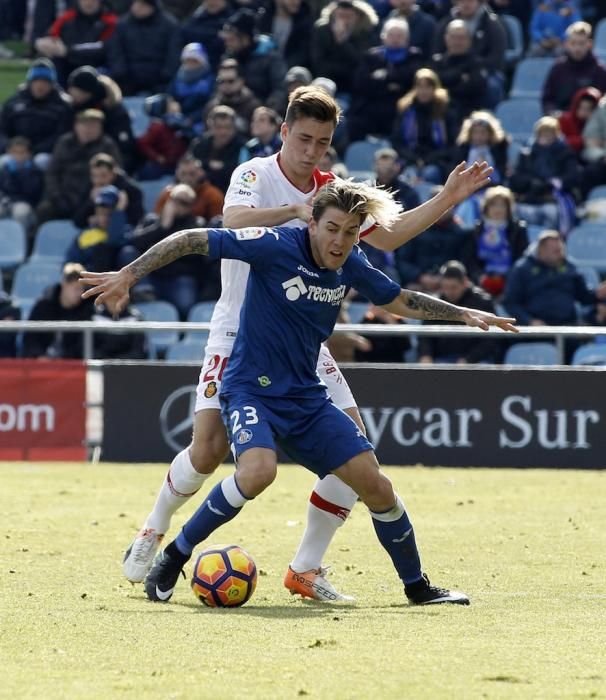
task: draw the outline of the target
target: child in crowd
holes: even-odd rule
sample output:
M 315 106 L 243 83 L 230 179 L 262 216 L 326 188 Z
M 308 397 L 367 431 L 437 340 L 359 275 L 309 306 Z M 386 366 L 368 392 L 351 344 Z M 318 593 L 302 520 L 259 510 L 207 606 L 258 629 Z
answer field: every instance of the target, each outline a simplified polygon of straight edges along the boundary
M 202 114 L 202 109 L 208 100 L 213 90 L 215 78 L 211 71 L 207 52 L 201 43 L 194 42 L 186 45 L 183 49 L 181 55 L 181 66 L 168 87 L 168 94 L 177 101 L 180 106 L 180 111 L 185 118 L 194 135 L 200 135 L 203 129 Z
M 282 143 L 280 133 L 280 128 L 282 120 L 276 111 L 268 107 L 260 106 L 255 109 L 252 116 L 251 125 L 251 133 L 253 137 L 242 148 L 240 152 L 239 162 L 242 163 L 254 157 L 262 157 L 271 155 L 279 151 Z
M 23 137 L 17 136 L 9 141 L 6 154 L 2 159 L 0 169 L 0 217 L 9 217 L 21 223 L 27 233 L 34 229 L 36 221 L 34 211 L 42 196 L 44 184 L 43 172 L 34 163 L 29 140 Z
M 578 90 L 575 94 L 571 102 L 570 109 L 560 115 L 558 120 L 563 135 L 568 145 L 579 157 L 584 148 L 584 142 L 583 131 L 587 122 L 595 110 L 601 98 L 601 93 L 596 87 L 587 87 Z

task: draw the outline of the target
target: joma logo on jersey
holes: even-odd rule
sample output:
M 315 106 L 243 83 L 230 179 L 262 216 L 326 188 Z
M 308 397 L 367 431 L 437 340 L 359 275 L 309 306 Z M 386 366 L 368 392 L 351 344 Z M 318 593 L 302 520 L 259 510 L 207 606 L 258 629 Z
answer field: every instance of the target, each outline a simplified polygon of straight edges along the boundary
M 325 288 L 314 285 L 306 286 L 300 275 L 283 282 L 282 286 L 285 290 L 288 301 L 297 301 L 302 295 L 309 300 L 316 301 L 338 305 L 341 303 L 346 293 L 346 286 L 342 285 L 337 288 Z

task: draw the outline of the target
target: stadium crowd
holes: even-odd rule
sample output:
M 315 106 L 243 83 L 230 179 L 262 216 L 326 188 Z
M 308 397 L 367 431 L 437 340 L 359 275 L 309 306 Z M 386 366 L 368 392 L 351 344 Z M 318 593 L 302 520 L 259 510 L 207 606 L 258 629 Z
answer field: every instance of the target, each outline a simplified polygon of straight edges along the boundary
M 24 39 L 33 58 L 23 84 L 1 106 L 0 123 L 0 262 L 13 241 L 24 240 L 21 255 L 5 264 L 0 289 L 0 318 L 97 319 L 96 309 L 78 299 L 77 269 L 102 270 L 125 264 L 159 240 L 182 228 L 220 224 L 224 194 L 235 166 L 253 157 L 271 155 L 280 149 L 280 127 L 291 91 L 311 83 L 329 92 L 342 106 L 344 117 L 321 167 L 360 180 L 372 179 L 393 191 L 407 210 L 436 193 L 456 163 L 486 160 L 494 169 L 491 186 L 447 213 L 421 236 L 391 254 L 365 247 L 372 262 L 401 284 L 474 308 L 504 310 L 526 325 L 606 324 L 606 258 L 605 243 L 606 163 L 606 69 L 598 56 L 606 54 L 604 4 L 574 0 L 332 0 L 77 0 L 62 2 L 0 0 L 1 39 Z M 506 345 L 458 338 L 425 338 L 412 348 L 406 339 L 348 336 L 333 343 L 336 360 L 500 362 Z M 172 264 L 133 290 L 135 304 L 123 316 L 154 320 L 151 301 L 168 302 L 183 321 L 200 302 L 212 303 L 221 293 L 218 265 L 194 255 Z M 57 335 L 32 333 L 19 340 L 0 333 L 0 356 L 79 357 L 82 345 Z M 150 351 L 139 336 L 105 334 L 96 345 L 96 357 L 146 357 Z M 363 309 L 354 320 L 371 323 L 399 323 L 381 310 L 353 301 L 349 311 Z M 27 296 L 27 275 L 39 281 L 45 271 L 52 276 L 37 300 Z M 579 267 L 567 253 L 567 243 L 581 259 L 583 247 L 593 252 Z M 11 53 L 0 43 L 0 61 Z

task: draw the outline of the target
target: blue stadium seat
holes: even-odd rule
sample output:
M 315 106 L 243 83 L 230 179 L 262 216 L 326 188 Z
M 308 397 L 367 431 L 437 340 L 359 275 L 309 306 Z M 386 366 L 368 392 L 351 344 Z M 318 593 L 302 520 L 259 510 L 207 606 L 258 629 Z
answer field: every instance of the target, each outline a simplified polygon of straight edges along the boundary
M 600 20 L 594 30 L 593 45 L 593 52 L 601 59 L 606 58 L 606 17 L 605 19 Z
M 529 243 L 533 243 L 536 242 L 539 236 L 542 231 L 547 230 L 544 226 L 533 224 L 527 225 L 527 232 Z
M 369 182 L 369 181 L 374 183 L 376 179 L 376 175 L 374 171 L 368 170 L 353 170 L 348 172 L 348 177 L 352 179 L 356 182 Z
M 34 245 L 30 260 L 51 261 L 57 261 L 61 262 L 66 260 L 66 252 L 69 247 L 80 231 L 71 220 L 65 219 L 48 221 L 41 225 L 36 234 Z
M 534 125 L 537 120 L 543 116 L 541 105 L 539 99 L 508 99 L 499 103 L 495 110 L 495 116 L 500 120 L 503 127 L 513 140 L 523 141 L 527 141 L 532 134 Z
M 0 219 L 0 269 L 11 270 L 23 263 L 26 257 L 26 235 L 25 231 L 20 223 L 11 219 Z
M 432 191 L 437 186 L 433 183 L 423 181 L 419 181 L 415 183 L 414 188 L 418 196 L 421 204 L 427 201 L 432 197 Z
M 369 139 L 362 141 L 354 141 L 348 146 L 345 154 L 344 163 L 350 173 L 353 171 L 372 171 L 374 163 L 374 156 L 376 151 L 380 148 L 388 147 L 390 142 Z
M 557 364 L 559 360 L 557 348 L 554 343 L 544 342 L 520 342 L 508 348 L 504 360 L 504 364 L 517 365 L 548 365 Z
M 513 15 L 501 14 L 500 19 L 506 28 L 507 34 L 507 47 L 505 53 L 505 57 L 507 64 L 514 65 L 522 58 L 524 51 L 524 33 L 522 25 L 519 19 Z
M 517 63 L 514 74 L 509 97 L 514 99 L 527 98 L 533 98 L 540 99 L 541 97 L 544 83 L 549 72 L 554 63 L 555 59 L 551 58 L 526 58 Z
M 174 305 L 165 301 L 152 301 L 137 303 L 136 308 L 140 311 L 145 321 L 160 322 L 178 322 L 179 318 L 178 311 Z M 148 331 L 146 334 L 148 341 L 150 355 L 153 359 L 158 356 L 158 351 L 164 351 L 169 347 L 178 342 L 179 337 L 177 331 Z
M 599 272 L 606 273 L 606 232 L 603 225 L 595 227 L 587 224 L 574 228 L 570 233 L 567 240 L 568 254 L 575 264 L 580 267 L 586 266 L 593 267 Z
M 575 366 L 583 365 L 606 366 L 606 343 L 602 343 L 590 342 L 576 349 L 573 355 L 571 364 Z
M 350 303 L 347 309 L 350 321 L 349 322 L 353 324 L 361 323 L 370 305 L 366 302 L 354 302 L 356 301 Z
M 216 304 L 215 300 L 196 303 L 190 310 L 186 321 L 199 323 L 210 322 Z M 183 340 L 186 342 L 204 346 L 208 339 L 209 331 L 190 331 L 185 336 Z
M 156 201 L 164 188 L 168 185 L 174 183 L 174 178 L 170 177 L 166 177 L 156 180 L 142 181 L 138 183 L 143 193 L 143 205 L 146 213 L 153 212 Z
M 145 96 L 132 96 L 123 98 L 123 103 L 128 112 L 131 122 L 133 133 L 135 137 L 139 137 L 143 135 L 147 129 L 150 121 L 150 119 L 144 109 Z
M 61 278 L 62 263 L 47 261 L 33 261 L 24 263 L 18 267 L 13 280 L 11 294 L 16 304 L 21 307 L 22 306 L 32 305 L 42 294 L 46 288 L 59 282 Z
M 578 268 L 578 270 L 584 278 L 587 285 L 590 289 L 594 289 L 599 285 L 601 280 L 598 272 L 595 267 L 586 266 L 582 266 Z
M 606 198 L 606 185 L 600 185 L 591 189 L 588 195 L 587 200 L 588 201 L 599 199 Z
M 165 360 L 169 362 L 191 361 L 195 361 L 201 364 L 204 356 L 204 343 L 194 342 L 184 339 L 184 340 L 170 346 L 167 351 Z

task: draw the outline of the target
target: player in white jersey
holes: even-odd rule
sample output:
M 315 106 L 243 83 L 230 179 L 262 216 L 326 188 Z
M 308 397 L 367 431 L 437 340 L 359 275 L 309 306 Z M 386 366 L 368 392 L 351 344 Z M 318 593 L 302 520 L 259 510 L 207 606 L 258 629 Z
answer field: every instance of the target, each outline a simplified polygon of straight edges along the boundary
M 338 105 L 321 89 L 306 86 L 293 92 L 282 128 L 283 145 L 279 154 L 265 158 L 256 158 L 240 165 L 233 173 L 224 206 L 224 227 L 233 228 L 307 224 L 311 214 L 310 201 L 320 186 L 335 176 L 317 170 L 317 164 L 329 147 L 339 116 Z M 143 581 L 176 510 L 198 491 L 206 479 L 227 456 L 229 448 L 220 412 L 219 397 L 221 379 L 237 332 L 249 267 L 241 261 L 222 261 L 222 293 L 214 311 L 208 343 L 198 385 L 192 444 L 173 459 L 152 511 L 126 553 L 123 568 L 126 577 L 133 582 Z M 326 550 L 339 526 L 344 522 L 357 499 L 356 493 L 336 477 L 329 475 L 316 483 L 310 499 L 307 526 L 298 550 L 286 574 L 285 585 L 291 592 L 322 600 L 345 600 L 326 579 L 322 561 Z M 402 215 L 390 230 L 370 225 L 362 228 L 361 236 L 370 244 L 385 250 L 394 250 L 428 227 L 448 209 L 488 183 L 491 170 L 485 162 L 466 168 L 464 163 L 454 169 L 441 193 L 428 202 Z M 334 403 L 345 411 L 364 429 L 355 401 L 344 378 L 327 349 L 323 348 L 318 359 L 318 373 L 327 386 Z

